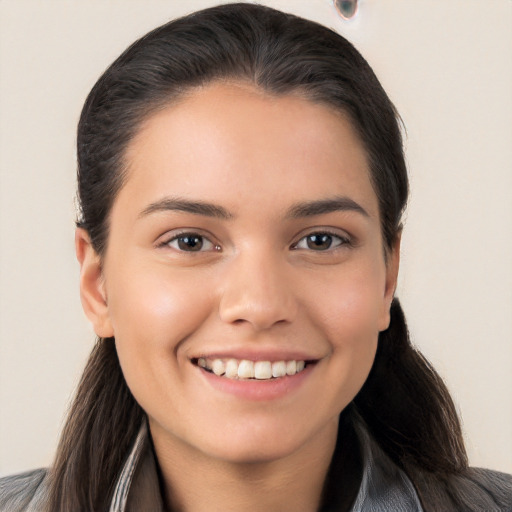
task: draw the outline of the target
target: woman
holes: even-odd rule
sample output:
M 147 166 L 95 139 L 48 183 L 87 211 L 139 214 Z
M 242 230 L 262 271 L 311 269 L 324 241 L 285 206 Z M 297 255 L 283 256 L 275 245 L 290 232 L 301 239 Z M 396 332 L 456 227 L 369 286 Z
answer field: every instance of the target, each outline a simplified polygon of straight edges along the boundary
M 468 468 L 458 418 L 446 388 L 433 369 L 409 343 L 404 317 L 394 294 L 398 269 L 402 214 L 407 200 L 408 184 L 396 112 L 367 63 L 343 37 L 316 24 L 259 5 L 233 4 L 202 11 L 162 26 L 133 44 L 101 77 L 86 100 L 79 126 L 78 141 L 80 217 L 76 236 L 83 305 L 99 339 L 85 371 L 52 468 L 3 480 L 2 510 L 354 510 L 506 510 L 512 506 L 512 480 L 505 474 Z

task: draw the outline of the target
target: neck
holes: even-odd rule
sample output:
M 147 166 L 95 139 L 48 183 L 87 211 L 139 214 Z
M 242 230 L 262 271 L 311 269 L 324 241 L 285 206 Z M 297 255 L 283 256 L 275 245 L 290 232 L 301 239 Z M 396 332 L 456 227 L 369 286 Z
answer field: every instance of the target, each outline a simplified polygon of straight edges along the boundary
M 158 426 L 150 423 L 154 446 L 161 474 L 164 498 L 168 510 L 175 512 L 202 512 L 206 510 L 221 510 L 225 512 L 258 512 L 262 510 L 269 512 L 281 512 L 285 510 L 293 510 L 297 512 L 312 512 L 319 509 L 322 498 L 322 492 L 336 443 L 338 422 L 334 418 L 331 423 L 305 444 L 292 453 L 280 459 L 260 462 L 233 462 L 211 457 L 176 439 L 158 432 Z

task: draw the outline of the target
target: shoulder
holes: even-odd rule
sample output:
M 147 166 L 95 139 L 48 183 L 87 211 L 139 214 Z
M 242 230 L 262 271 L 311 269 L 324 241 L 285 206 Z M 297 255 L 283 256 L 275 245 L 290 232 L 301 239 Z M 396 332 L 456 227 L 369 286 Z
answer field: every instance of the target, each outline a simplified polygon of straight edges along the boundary
M 512 475 L 487 469 L 479 468 L 470 468 L 463 477 L 472 488 L 484 495 L 494 502 L 497 506 L 502 507 L 498 510 L 512 510 Z
M 425 509 L 429 511 L 440 511 L 447 512 L 463 510 L 469 512 L 512 512 L 512 475 L 482 468 L 470 468 L 460 474 L 441 476 L 425 472 L 417 472 L 414 480 Z
M 35 504 L 39 502 L 45 493 L 47 470 L 43 469 L 38 469 L 6 477 L 0 478 L 0 512 L 22 512 L 41 509 Z

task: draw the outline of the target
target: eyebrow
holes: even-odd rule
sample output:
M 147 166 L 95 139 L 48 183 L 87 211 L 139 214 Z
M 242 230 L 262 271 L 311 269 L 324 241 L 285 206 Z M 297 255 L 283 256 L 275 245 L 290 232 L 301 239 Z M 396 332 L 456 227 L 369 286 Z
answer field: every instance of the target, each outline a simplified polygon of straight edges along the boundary
M 342 196 L 338 196 L 330 199 L 316 200 L 298 203 L 291 207 L 288 212 L 287 217 L 292 218 L 299 218 L 308 217 L 340 211 L 351 211 L 356 212 L 366 217 L 370 217 L 367 211 L 359 204 L 350 198 Z
M 224 208 L 215 204 L 207 202 L 169 197 L 152 203 L 148 206 L 139 214 L 139 219 L 156 212 L 169 211 L 178 211 L 225 220 L 233 219 L 234 215 Z M 286 217 L 295 219 L 331 213 L 339 211 L 351 211 L 356 212 L 366 217 L 370 216 L 363 207 L 353 200 L 347 197 L 334 197 L 334 198 L 301 202 L 295 204 L 288 210 Z
M 144 217 L 155 212 L 168 211 L 180 211 L 198 215 L 223 219 L 225 220 L 233 218 L 233 215 L 224 208 L 220 206 L 211 203 L 200 201 L 195 201 L 179 198 L 174 198 L 166 198 L 152 203 L 139 214 L 139 218 Z

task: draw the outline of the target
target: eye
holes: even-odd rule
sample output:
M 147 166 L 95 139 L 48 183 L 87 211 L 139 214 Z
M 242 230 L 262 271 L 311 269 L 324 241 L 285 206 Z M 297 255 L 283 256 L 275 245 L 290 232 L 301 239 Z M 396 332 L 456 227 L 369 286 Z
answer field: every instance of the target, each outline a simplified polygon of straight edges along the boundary
M 350 240 L 348 238 L 328 232 L 315 232 L 307 235 L 300 239 L 292 248 L 295 249 L 306 249 L 320 252 L 335 248 L 344 245 L 350 244 Z
M 182 252 L 202 252 L 215 250 L 217 251 L 221 249 L 215 245 L 206 237 L 196 233 L 181 233 L 160 244 L 163 246 L 167 246 Z

